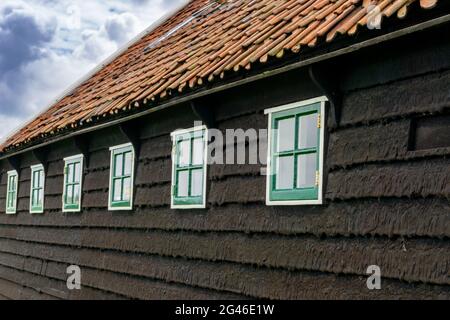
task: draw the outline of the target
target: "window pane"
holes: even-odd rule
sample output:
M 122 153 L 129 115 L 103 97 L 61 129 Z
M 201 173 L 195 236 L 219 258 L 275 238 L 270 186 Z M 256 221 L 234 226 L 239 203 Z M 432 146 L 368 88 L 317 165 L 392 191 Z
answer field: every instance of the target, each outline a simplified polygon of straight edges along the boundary
M 73 187 L 74 186 L 70 185 L 67 187 L 66 196 L 66 200 L 67 204 L 73 204 Z
M 318 130 L 317 126 L 318 120 L 318 114 L 316 113 L 300 117 L 299 122 L 299 148 L 302 149 L 309 148 L 313 148 L 317 146 L 318 142 Z
M 295 144 L 295 117 L 281 120 L 278 121 L 278 131 L 277 148 L 277 152 L 290 151 L 294 150 Z
M 297 188 L 310 188 L 315 187 L 316 183 L 316 174 L 317 154 L 313 152 L 312 154 L 300 155 L 298 159 L 298 165 Z
M 132 162 L 132 154 L 131 152 L 127 152 L 125 155 L 125 170 L 124 175 L 131 176 L 132 172 L 133 165 Z
M 190 140 L 185 140 L 180 142 L 179 142 L 178 146 L 179 148 L 178 153 L 179 151 L 178 165 L 181 167 L 188 166 L 190 163 Z
M 9 208 L 13 207 L 13 195 L 10 193 L 8 193 L 7 207 Z
M 81 174 L 81 163 L 75 163 L 75 176 L 74 181 L 75 183 L 79 183 L 80 182 Z
M 43 188 L 44 184 L 44 171 L 40 170 L 42 171 L 39 171 L 39 188 Z
M 38 171 L 34 171 L 33 174 L 33 186 L 34 188 L 38 187 L 39 179 L 39 173 Z
M 196 197 L 202 196 L 203 192 L 203 170 L 194 170 L 193 172 L 192 170 L 191 185 L 191 196 Z
M 44 185 L 44 171 L 40 170 L 42 171 L 39 171 L 39 188 L 42 188 Z
M 80 201 L 80 185 L 75 185 L 74 188 L 74 193 L 73 204 L 78 204 Z
M 123 154 L 117 154 L 115 157 L 115 162 L 114 175 L 115 177 L 119 177 L 122 176 L 123 170 Z
M 113 199 L 113 201 L 121 201 L 122 199 L 122 181 L 121 179 L 117 179 L 115 180 L 114 181 Z
M 42 206 L 43 198 L 43 193 L 42 189 L 38 189 L 40 190 L 37 190 L 37 201 L 36 205 L 40 207 Z
M 32 193 L 31 197 L 33 198 L 31 200 L 32 206 L 35 206 L 37 202 L 37 190 L 33 190 Z
M 189 171 L 182 171 L 178 172 L 178 177 L 177 181 L 178 185 L 177 186 L 178 191 L 177 196 L 180 197 L 188 197 L 189 181 Z
M 277 176 L 276 177 L 276 189 L 280 190 L 289 189 L 293 189 L 294 185 L 294 156 L 290 156 L 286 157 L 280 157 L 277 162 L 276 171 Z
M 123 196 L 122 200 L 125 201 L 130 201 L 131 199 L 131 189 L 132 187 L 131 182 L 131 178 L 125 178 L 123 181 Z
M 193 165 L 199 165 L 203 164 L 204 146 L 204 142 L 202 138 L 197 138 L 194 140 L 193 161 Z
M 68 166 L 67 164 L 67 174 L 66 181 L 69 183 L 73 183 L 73 170 L 74 172 L 73 168 L 73 164 L 69 164 Z
M 11 176 L 10 179 L 9 183 L 9 187 L 8 191 L 15 191 L 16 189 L 16 178 L 15 176 Z

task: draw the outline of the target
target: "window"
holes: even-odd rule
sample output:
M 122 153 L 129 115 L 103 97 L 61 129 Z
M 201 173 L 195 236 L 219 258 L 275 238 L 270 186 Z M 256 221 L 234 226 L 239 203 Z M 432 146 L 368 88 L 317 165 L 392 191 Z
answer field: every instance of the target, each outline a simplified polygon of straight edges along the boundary
M 45 176 L 44 169 L 43 165 L 37 165 L 31 167 L 31 183 L 30 206 L 30 213 L 44 213 L 44 196 Z
M 83 155 L 78 155 L 64 159 L 65 162 L 64 175 L 63 206 L 63 212 L 81 212 L 81 197 L 82 189 L 83 167 Z
M 272 109 L 265 111 L 269 116 L 269 143 L 267 189 L 267 205 L 305 205 L 322 204 L 322 187 L 324 127 L 324 114 L 326 98 L 318 98 Z
M 174 145 L 172 159 L 173 159 L 172 182 L 172 208 L 179 209 L 206 208 L 206 202 L 207 148 L 207 140 L 208 136 L 206 127 L 202 126 L 186 130 L 180 130 L 172 133 L 172 139 Z
M 121 146 L 111 147 L 111 167 L 110 180 L 109 203 L 109 210 L 131 210 L 133 202 L 134 167 L 135 160 L 134 151 L 132 144 L 126 144 Z
M 17 203 L 18 181 L 18 175 L 17 171 L 13 170 L 15 171 L 9 171 L 7 174 L 7 189 L 6 210 L 6 214 L 15 214 L 16 212 Z

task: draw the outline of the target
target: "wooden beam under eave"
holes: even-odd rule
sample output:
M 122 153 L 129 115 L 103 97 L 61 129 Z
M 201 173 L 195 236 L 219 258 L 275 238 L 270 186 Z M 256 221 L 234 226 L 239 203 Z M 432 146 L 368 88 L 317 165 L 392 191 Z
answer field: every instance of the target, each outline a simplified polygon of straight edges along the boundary
M 342 106 L 342 94 L 339 88 L 339 80 L 336 75 L 340 73 L 336 70 L 330 70 L 330 67 L 316 64 L 309 66 L 308 70 L 311 80 L 316 86 L 328 99 L 330 103 L 331 111 L 329 127 L 335 129 L 339 126 L 341 118 Z
M 135 159 L 139 159 L 140 152 L 141 148 L 141 142 L 140 137 L 141 131 L 140 128 L 142 127 L 133 122 L 126 122 L 128 123 L 123 123 L 119 125 L 119 128 L 122 133 L 129 141 L 133 146 L 135 153 Z
M 7 158 L 7 160 L 10 166 L 19 174 L 20 174 L 20 168 L 21 161 L 20 156 L 15 156 Z
M 194 100 L 196 101 L 191 101 L 190 104 L 192 110 L 197 117 L 209 128 L 215 128 L 216 122 L 216 118 L 211 106 L 204 102 L 200 102 L 199 100 Z

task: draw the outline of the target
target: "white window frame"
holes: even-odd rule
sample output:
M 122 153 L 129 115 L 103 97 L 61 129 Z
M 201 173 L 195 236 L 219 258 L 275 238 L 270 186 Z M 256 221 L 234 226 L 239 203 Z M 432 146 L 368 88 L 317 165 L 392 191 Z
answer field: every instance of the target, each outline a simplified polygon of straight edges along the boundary
M 171 133 L 172 145 L 172 170 L 171 193 L 171 209 L 183 210 L 192 209 L 206 209 L 207 205 L 207 189 L 208 151 L 209 132 L 206 125 L 201 125 L 203 126 L 198 126 L 187 129 L 180 129 L 175 131 Z M 177 136 L 192 133 L 203 130 L 205 133 L 203 138 L 205 141 L 204 147 L 203 162 L 203 187 L 202 204 L 197 204 L 183 205 L 175 204 L 175 196 L 176 174 L 177 157 L 176 138 Z
M 76 155 L 64 158 L 64 179 L 63 186 L 62 205 L 62 209 L 63 213 L 76 213 L 81 212 L 81 209 L 83 190 L 84 164 L 84 155 L 82 154 L 78 154 L 80 155 Z M 67 177 L 67 172 L 66 170 L 67 166 L 76 163 L 80 163 L 81 168 L 80 169 L 80 175 L 79 179 L 80 183 L 80 196 L 78 206 L 76 209 L 67 209 L 65 205 L 65 201 L 67 186 L 66 187 Z
M 19 176 L 17 171 L 16 170 L 12 170 L 7 172 L 7 191 L 6 204 L 5 213 L 8 215 L 13 215 L 17 213 L 17 204 L 19 185 Z M 12 177 L 15 176 L 16 178 L 16 186 L 14 203 L 13 210 L 12 210 L 8 207 L 10 188 L 10 178 Z
M 134 184 L 136 165 L 136 156 L 134 147 L 132 143 L 128 143 L 111 147 L 110 148 L 110 174 L 109 183 L 108 206 L 108 211 L 130 211 L 133 209 L 134 201 L 134 188 L 135 188 Z M 132 152 L 132 160 L 131 181 L 130 205 L 125 207 L 114 207 L 112 199 L 113 194 L 113 187 L 114 165 L 114 152 L 119 149 L 123 149 L 124 148 L 131 148 Z
M 323 178 L 325 146 L 324 144 L 325 138 L 325 134 L 326 104 L 329 100 L 324 96 L 315 98 L 268 109 L 265 110 L 265 114 L 269 116 L 268 133 L 267 163 L 266 186 L 266 206 L 296 206 L 319 205 L 323 205 Z M 272 169 L 272 118 L 273 114 L 284 111 L 301 107 L 306 107 L 320 102 L 321 117 L 320 121 L 321 125 L 320 134 L 319 157 L 319 175 L 318 198 L 317 200 L 288 200 L 284 201 L 276 200 L 271 200 L 270 182 Z
M 44 213 L 45 209 L 45 190 L 46 174 L 44 166 L 41 164 L 37 164 L 39 165 L 35 165 L 31 166 L 31 175 L 30 196 L 30 205 L 29 210 L 30 214 L 40 214 Z M 42 208 L 38 210 L 33 210 L 32 202 L 33 200 L 33 194 L 34 176 L 34 172 L 38 170 L 42 170 L 43 172 L 42 193 Z

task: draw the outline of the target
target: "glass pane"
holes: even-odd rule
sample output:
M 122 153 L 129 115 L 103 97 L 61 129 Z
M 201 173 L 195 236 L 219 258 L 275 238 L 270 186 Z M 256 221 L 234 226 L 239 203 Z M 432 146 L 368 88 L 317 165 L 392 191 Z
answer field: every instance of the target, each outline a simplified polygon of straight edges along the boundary
M 37 171 L 36 170 L 33 174 L 33 186 L 34 188 L 38 187 L 39 181 L 38 182 L 39 178 L 39 172 Z
M 181 171 L 179 172 L 178 173 L 178 177 L 177 181 L 178 185 L 178 191 L 177 196 L 180 197 L 188 197 L 189 181 L 189 171 Z
M 75 166 L 75 174 L 74 183 L 78 183 L 80 182 L 81 174 L 81 163 L 76 163 Z
M 9 208 L 13 207 L 13 194 L 9 193 L 8 194 L 7 207 Z
M 129 176 L 131 176 L 132 172 L 133 165 L 132 162 L 132 154 L 133 153 L 129 152 L 125 154 L 125 170 L 124 175 Z
M 311 154 L 301 155 L 298 157 L 297 188 L 310 188 L 315 187 L 316 183 L 316 172 L 317 156 L 316 152 Z
M 68 166 L 67 164 L 67 176 L 66 181 L 69 183 L 73 183 L 73 175 L 74 171 L 73 164 L 69 164 Z
M 41 169 L 41 171 L 39 171 L 39 188 L 42 188 L 44 185 L 44 173 Z
M 122 176 L 123 170 L 123 154 L 119 154 L 115 156 L 115 162 L 114 175 L 115 177 L 119 177 Z
M 316 113 L 300 117 L 299 122 L 299 149 L 312 148 L 317 147 L 318 143 L 318 130 L 317 126 L 318 120 L 318 114 Z
M 123 181 L 123 196 L 122 200 L 126 201 L 130 201 L 131 199 L 131 193 L 132 187 L 131 182 L 131 178 L 125 178 Z
M 43 193 L 42 189 L 38 189 L 40 190 L 37 190 L 37 206 L 41 207 L 42 206 L 43 198 Z
M 194 170 L 193 172 L 192 170 L 191 185 L 191 196 L 196 197 L 202 196 L 203 194 L 203 170 Z
M 74 204 L 78 204 L 80 200 L 80 185 L 75 185 L 74 188 L 74 193 L 73 202 Z
M 14 190 L 14 178 L 12 175 L 9 179 L 8 183 L 9 183 L 8 187 L 8 191 L 10 191 Z
M 38 196 L 37 190 L 33 190 L 32 193 L 32 206 L 35 206 L 37 202 L 37 198 Z
M 204 147 L 204 143 L 202 138 L 197 138 L 194 140 L 193 161 L 193 165 L 199 165 L 203 164 L 203 160 L 204 150 L 203 145 Z
M 294 156 L 289 156 L 287 157 L 280 157 L 277 162 L 276 171 L 277 175 L 276 178 L 276 189 L 280 190 L 289 189 L 294 189 Z
M 179 151 L 178 149 L 179 155 L 178 162 L 178 166 L 182 167 L 187 166 L 190 164 L 190 140 L 185 140 L 180 142 L 179 143 Z
M 70 185 L 67 187 L 66 194 L 66 200 L 67 204 L 73 204 L 73 187 L 74 186 Z
M 277 152 L 290 151 L 294 150 L 295 146 L 295 117 L 281 120 L 278 121 L 278 131 L 277 148 Z
M 113 201 L 121 201 L 122 199 L 122 180 L 120 179 L 115 179 L 114 182 Z

